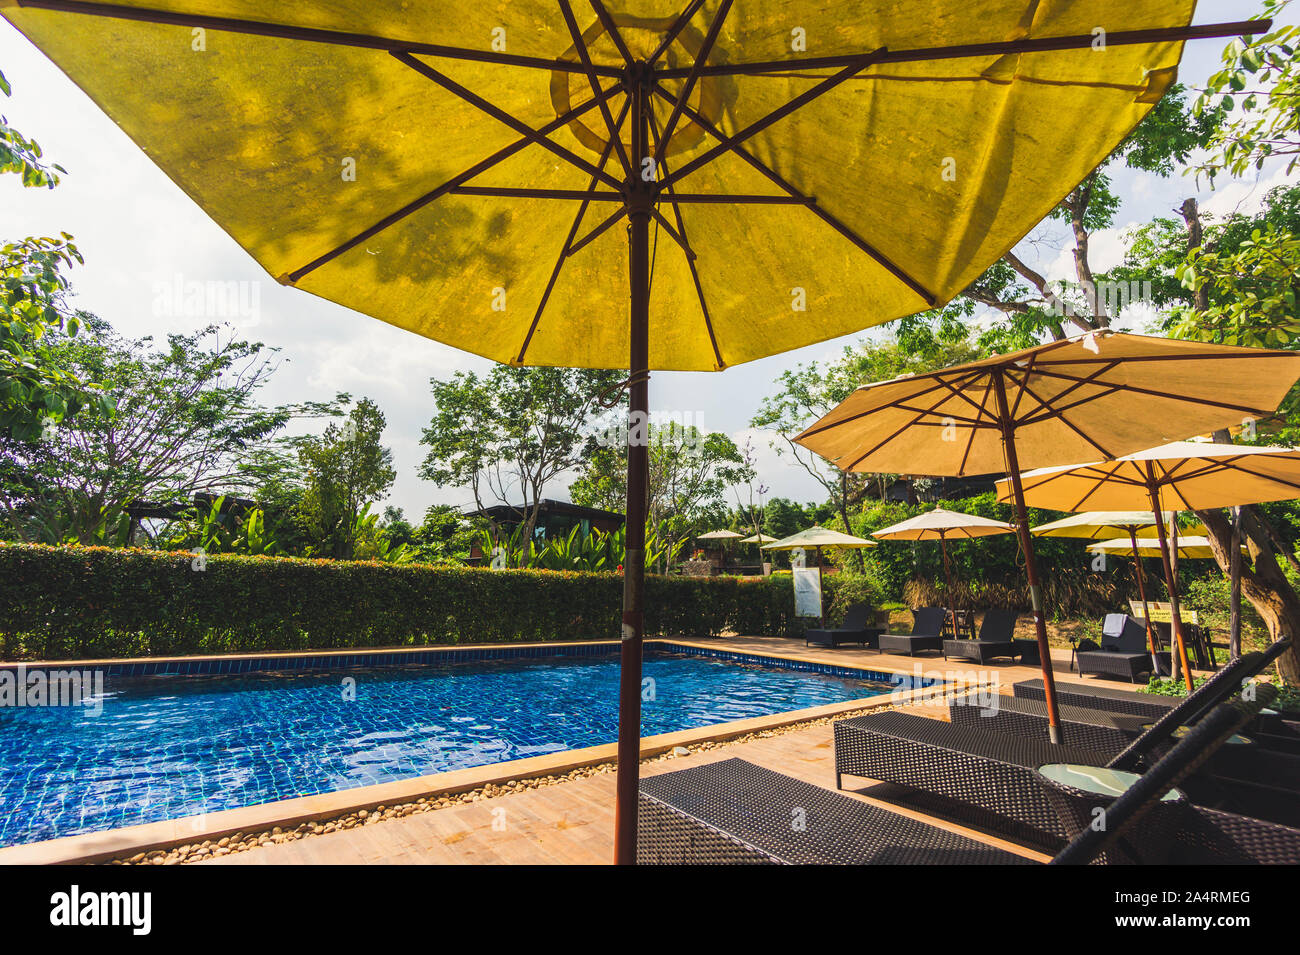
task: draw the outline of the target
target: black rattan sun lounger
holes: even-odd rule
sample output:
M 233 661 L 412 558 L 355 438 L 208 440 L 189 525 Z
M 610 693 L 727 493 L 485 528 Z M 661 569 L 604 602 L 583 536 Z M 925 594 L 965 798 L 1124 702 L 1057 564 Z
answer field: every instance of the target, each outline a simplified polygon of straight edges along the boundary
M 1056 696 L 1059 704 L 1099 709 L 1144 716 L 1156 720 L 1178 704 L 1179 699 L 1124 689 L 1099 683 L 1091 682 L 1085 685 L 1066 683 L 1056 683 Z M 1017 682 L 1012 688 L 1014 697 L 1041 701 L 1045 700 L 1042 678 Z
M 1075 746 L 1050 744 L 1043 735 L 1037 739 L 1001 733 L 891 711 L 834 723 L 837 778 L 852 775 L 897 784 L 956 804 L 951 809 L 960 816 L 1054 850 L 1068 837 L 1055 812 L 1046 805 L 1046 793 L 1035 769 L 1049 762 L 1112 767 L 1132 771 L 1138 769 L 1112 754 Z M 1216 808 L 1238 809 L 1240 794 L 1208 777 L 1200 777 L 1191 798 L 1212 802 Z M 1145 747 L 1154 740 L 1166 739 L 1179 721 L 1161 721 L 1129 748 Z M 1257 692 L 1271 700 L 1274 688 L 1261 685 Z M 1273 805 L 1272 799 L 1262 798 L 1248 805 Z
M 823 788 L 733 758 L 697 767 L 645 777 L 640 781 L 637 853 L 638 864 L 1032 864 L 1031 860 Z
M 949 831 L 771 771 L 735 758 L 644 778 L 640 783 L 637 857 L 640 864 L 1028 864 L 1029 860 Z M 1114 801 L 1039 776 L 1048 802 L 1073 840 L 1052 861 L 1058 864 L 1082 864 L 1094 860 L 1197 864 L 1300 863 L 1300 831 L 1189 804 L 1185 799 L 1161 799 L 1254 714 L 1254 707 L 1236 700 L 1218 709 Z M 1098 830 L 1092 824 L 1102 800 L 1108 825 Z
M 923 650 L 941 651 L 943 644 L 942 632 L 946 610 L 938 607 L 923 607 L 915 610 L 913 626 L 911 634 L 881 634 L 878 638 L 879 649 L 883 652 L 894 652 L 912 655 Z
M 1237 692 L 1242 681 L 1260 673 L 1289 646 L 1289 641 L 1282 641 L 1263 652 L 1248 653 L 1226 665 L 1195 690 L 1191 696 L 1182 698 L 1156 697 L 1171 704 L 1159 706 L 1156 716 L 1073 705 L 1075 694 L 1057 693 L 1065 742 L 1091 748 L 1117 756 L 1144 733 L 1154 720 L 1167 720 L 1169 729 L 1192 724 L 1212 708 Z M 990 730 L 1036 738 L 1046 735 L 1047 711 L 1043 701 L 1031 698 L 1001 696 L 995 710 L 972 706 L 959 699 L 950 704 L 950 718 L 953 722 L 979 726 Z M 1161 743 L 1154 743 L 1150 747 L 1142 746 L 1142 752 L 1154 751 Z M 1097 697 L 1099 703 L 1107 697 Z
M 1076 657 L 1080 675 L 1091 673 L 1103 675 L 1124 677 L 1133 682 L 1138 682 L 1139 675 L 1152 672 L 1153 663 L 1146 644 L 1147 640 L 1144 627 L 1131 617 L 1124 614 L 1108 614 L 1105 619 L 1100 650 L 1080 651 Z
M 832 629 L 816 629 L 805 631 L 805 645 L 827 646 L 833 648 L 849 643 L 874 647 L 882 629 L 870 626 L 874 612 L 865 604 L 854 604 L 848 608 L 841 627 Z
M 945 659 L 952 657 L 972 660 L 982 664 L 999 657 L 1014 659 L 1015 653 L 1013 634 L 1018 615 L 1013 611 L 997 609 L 987 611 L 981 625 L 977 639 L 944 639 L 942 649 Z

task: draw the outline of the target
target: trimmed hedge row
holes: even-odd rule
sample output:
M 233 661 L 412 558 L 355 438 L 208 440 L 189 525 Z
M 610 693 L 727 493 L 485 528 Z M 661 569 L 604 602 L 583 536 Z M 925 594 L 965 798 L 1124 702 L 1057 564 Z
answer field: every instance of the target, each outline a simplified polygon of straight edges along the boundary
M 621 576 L 610 573 L 515 571 L 224 555 L 208 555 L 204 570 L 193 569 L 189 553 L 0 543 L 0 659 L 61 659 L 473 643 L 617 638 L 621 616 Z M 789 577 L 764 579 L 647 577 L 646 628 L 648 635 L 798 634 L 806 623 L 793 616 L 793 589 Z

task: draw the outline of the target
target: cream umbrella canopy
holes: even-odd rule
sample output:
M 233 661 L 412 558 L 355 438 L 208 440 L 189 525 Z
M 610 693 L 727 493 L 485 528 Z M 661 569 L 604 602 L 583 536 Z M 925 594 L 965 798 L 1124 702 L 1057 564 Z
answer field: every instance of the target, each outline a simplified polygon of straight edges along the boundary
M 1001 472 L 1009 475 L 1035 620 L 1052 740 L 1060 740 L 1059 716 L 1034 549 L 1020 483 L 1022 464 L 1044 466 L 1125 454 L 1148 445 L 1154 435 L 1160 440 L 1176 439 L 1273 413 L 1300 373 L 1300 353 L 1233 347 L 1107 332 L 1097 332 L 930 373 L 864 386 L 794 439 L 847 471 L 958 476 Z
M 946 586 L 950 595 L 954 593 L 947 544 L 949 539 L 971 539 L 1016 532 L 1014 525 L 994 520 L 940 508 L 935 509 L 894 525 L 871 532 L 873 537 L 884 539 L 915 540 L 939 540 L 941 547 Z M 953 622 L 953 634 L 957 632 L 955 607 L 949 607 Z
M 1180 536 L 1176 548 L 1171 547 L 1179 558 L 1197 559 L 1214 558 L 1214 553 L 1208 538 L 1204 536 L 1195 535 L 1186 537 Z M 1096 553 L 1134 553 L 1131 543 L 1124 539 L 1113 539 L 1090 544 L 1087 549 Z M 1139 540 L 1136 553 L 1142 556 L 1161 557 L 1161 549 L 1157 538 L 1144 538 Z M 1242 554 L 1248 553 L 1248 549 L 1242 546 Z
M 650 370 L 718 370 L 935 307 L 957 295 L 1037 224 L 1154 108 L 1175 81 L 1185 40 L 1265 32 L 1268 20 L 1191 27 L 1195 0 L 1032 2 L 1021 0 L 820 0 L 816 3 L 734 3 L 730 0 L 639 0 L 634 4 L 533 0 L 469 5 L 442 0 L 350 0 L 289 4 L 267 0 L 2 0 L 0 13 L 44 52 L 274 279 L 440 342 L 509 364 L 628 369 L 628 461 L 616 857 L 630 863 L 635 853 L 648 450 L 637 436 L 647 415 Z M 793 31 L 815 45 L 815 56 L 789 41 Z
M 1139 506 L 1143 501 L 1155 511 L 1176 510 L 1202 510 L 1300 498 L 1300 449 L 1244 446 L 1181 441 L 1155 447 L 1107 461 L 1036 469 L 997 483 L 1001 500 L 1016 494 L 1033 506 L 1076 512 L 1086 507 L 1122 508 Z M 1170 596 L 1172 621 L 1182 669 L 1190 684 L 1191 672 L 1182 630 L 1173 561 L 1164 523 L 1156 524 L 1166 580 Z
M 1066 537 L 1105 541 L 1123 534 L 1127 534 L 1134 561 L 1134 573 L 1144 611 L 1144 623 L 1147 632 L 1153 667 L 1158 667 L 1158 650 L 1153 629 L 1151 625 L 1138 539 L 1157 535 L 1160 521 L 1152 511 L 1112 511 L 1108 512 L 1086 512 L 1072 515 L 1057 521 L 1031 528 L 1034 536 Z M 1166 525 L 1174 520 L 1174 512 L 1168 512 L 1162 516 Z
M 741 544 L 764 544 L 773 543 L 779 539 L 761 533 L 757 533 L 740 541 Z
M 817 551 L 818 557 L 817 567 L 818 571 L 819 591 L 822 578 L 822 562 L 821 558 L 823 549 L 866 549 L 878 546 L 876 542 L 816 526 L 763 546 L 763 550 L 783 550 L 787 551 L 812 549 Z M 825 612 L 823 603 L 820 623 L 825 626 Z

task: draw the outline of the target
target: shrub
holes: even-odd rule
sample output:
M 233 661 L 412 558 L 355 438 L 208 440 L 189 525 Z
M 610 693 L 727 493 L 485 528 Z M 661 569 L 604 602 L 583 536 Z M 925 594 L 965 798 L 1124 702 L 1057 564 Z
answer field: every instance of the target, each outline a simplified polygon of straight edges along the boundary
M 618 574 L 444 567 L 210 554 L 202 571 L 194 570 L 190 553 L 87 547 L 0 544 L 0 659 L 53 659 L 273 651 L 438 644 L 618 638 L 621 616 L 622 577 Z M 684 578 L 647 576 L 645 629 L 648 635 L 797 634 L 807 622 L 794 618 L 791 579 Z

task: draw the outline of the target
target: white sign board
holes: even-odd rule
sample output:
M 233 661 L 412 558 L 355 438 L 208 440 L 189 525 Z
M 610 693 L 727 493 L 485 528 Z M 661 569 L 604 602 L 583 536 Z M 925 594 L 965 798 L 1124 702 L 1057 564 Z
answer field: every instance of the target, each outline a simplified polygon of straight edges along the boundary
M 795 612 L 797 617 L 822 617 L 822 605 L 821 582 L 817 568 L 794 568 L 793 573 L 795 596 Z

